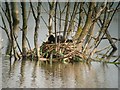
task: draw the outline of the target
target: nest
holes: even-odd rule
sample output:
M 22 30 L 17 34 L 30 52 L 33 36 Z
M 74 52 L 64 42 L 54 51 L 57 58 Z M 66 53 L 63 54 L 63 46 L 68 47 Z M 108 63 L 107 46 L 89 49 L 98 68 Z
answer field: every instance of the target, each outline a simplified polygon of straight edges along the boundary
M 44 42 L 41 46 L 40 49 L 40 53 L 43 58 L 47 58 L 49 61 L 49 59 L 53 59 L 53 61 L 58 61 L 62 62 L 60 61 L 75 62 L 82 61 L 86 59 L 85 55 L 77 50 L 76 47 L 77 46 L 73 43 L 61 43 L 53 44 L 55 43 L 51 44 L 48 44 Z

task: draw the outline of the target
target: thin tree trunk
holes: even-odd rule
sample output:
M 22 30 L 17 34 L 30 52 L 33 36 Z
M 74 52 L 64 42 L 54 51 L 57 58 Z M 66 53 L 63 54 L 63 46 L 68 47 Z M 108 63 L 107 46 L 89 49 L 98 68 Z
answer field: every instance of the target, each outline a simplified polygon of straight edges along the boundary
M 92 39 L 93 32 L 94 32 L 95 25 L 97 21 L 102 13 L 103 9 L 104 11 L 107 3 L 105 2 L 104 1 L 103 6 L 102 8 L 97 6 L 98 5 L 94 4 L 94 10 L 93 15 L 95 15 L 95 17 L 89 31 L 88 30 L 88 34 L 86 38 L 85 44 L 84 47 L 85 45 L 83 52 L 87 53 L 86 52 L 89 46 Z M 98 10 L 98 8 L 99 8 L 99 9 Z M 105 13 L 106 15 L 106 12 Z
M 56 2 L 49 2 L 49 10 L 50 8 L 49 13 L 49 23 L 48 21 L 49 25 L 48 24 L 49 31 L 49 37 L 52 33 L 52 26 L 53 22 L 54 10 L 54 3 Z
M 71 18 L 67 32 L 67 36 L 64 38 L 67 38 L 73 30 L 72 29 L 74 25 L 74 20 L 76 16 L 79 5 L 79 2 L 75 2 L 74 7 Z
M 17 5 L 17 2 L 11 2 L 11 8 L 12 14 L 13 26 L 11 34 L 12 33 L 11 39 L 12 37 L 12 43 L 14 54 L 15 59 L 18 59 L 18 55 L 16 49 L 17 45 L 16 47 L 15 39 L 16 38 L 19 27 L 19 13 Z M 15 38 L 14 37 L 15 34 Z
M 91 39 L 92 41 L 92 37 L 94 30 L 95 26 L 95 22 L 93 22 L 93 24 L 91 26 L 87 36 L 86 39 L 83 51 L 85 53 L 87 53 L 89 49 L 88 48 L 90 44 Z
M 34 35 L 34 43 L 35 49 L 35 53 L 37 57 L 37 61 L 38 60 L 40 56 L 39 51 L 38 38 L 38 33 L 40 21 L 40 17 L 41 7 L 41 2 L 38 2 L 37 11 L 37 15 L 36 17 L 31 1 L 30 3 L 31 7 L 34 18 L 36 23 Z
M 39 59 L 40 56 L 39 51 L 38 38 L 38 32 L 40 25 L 39 27 L 40 23 L 40 18 L 41 6 L 41 2 L 38 2 L 37 13 L 37 18 L 35 19 L 36 21 L 36 23 L 34 35 L 34 44 L 35 46 L 37 59 Z
M 59 22 L 59 36 L 61 32 L 61 21 L 62 13 L 60 3 L 58 3 L 59 7 L 59 10 L 60 14 L 59 12 L 60 17 Z
M 65 23 L 64 28 L 63 36 L 64 40 L 66 37 L 66 33 L 68 25 L 69 15 L 70 8 L 70 4 L 71 3 L 67 2 L 67 7 L 65 19 Z
M 4 12 L 8 22 L 10 30 L 10 37 L 11 39 L 8 47 L 6 48 L 8 48 L 8 52 L 7 52 L 10 56 L 10 60 L 12 56 L 12 55 L 13 41 L 13 35 L 12 24 L 12 20 L 11 16 L 10 9 L 8 2 L 5 2 L 6 10 L 6 12 Z
M 26 6 L 26 2 L 21 2 L 22 10 L 22 14 L 23 24 L 22 29 L 23 27 L 22 31 L 23 29 L 22 34 L 22 55 L 25 59 L 27 51 L 26 49 L 27 45 L 26 47 L 27 43 L 26 41 L 27 29 L 27 17 Z
M 86 21 L 82 31 L 79 37 L 77 42 L 78 46 L 77 50 L 78 49 L 80 52 L 82 50 L 82 46 L 85 39 L 85 37 L 87 34 L 89 30 L 91 25 L 92 25 L 92 20 L 91 16 L 92 18 L 93 7 L 95 2 L 89 2 L 89 5 L 88 16 L 86 17 Z
M 77 30 L 73 38 L 73 42 L 74 41 L 78 40 L 78 38 L 80 34 L 82 31 L 82 27 L 81 23 L 84 16 L 83 17 L 83 12 L 82 8 L 84 4 L 85 3 L 81 2 L 79 8 L 79 19 L 78 23 Z
M 55 4 L 55 22 L 54 20 L 55 26 L 55 40 L 56 52 L 57 50 L 57 45 L 56 47 L 57 43 L 57 30 L 56 23 L 56 19 L 57 13 L 56 15 L 57 7 L 57 1 Z

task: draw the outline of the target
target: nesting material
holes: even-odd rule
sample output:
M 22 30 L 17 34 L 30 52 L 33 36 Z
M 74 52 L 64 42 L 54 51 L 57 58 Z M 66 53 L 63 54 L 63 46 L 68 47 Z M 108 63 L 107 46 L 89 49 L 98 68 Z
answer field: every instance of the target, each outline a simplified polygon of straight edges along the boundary
M 82 61 L 86 59 L 86 57 L 83 53 L 79 52 L 76 48 L 76 45 L 73 43 L 58 43 L 55 45 L 54 43 L 52 44 L 43 43 L 40 48 L 40 52 L 42 57 L 50 59 L 51 53 L 52 55 L 53 62 L 54 60 L 57 61 L 55 60 L 60 61 L 74 62 L 78 61 L 76 62 L 81 61 Z

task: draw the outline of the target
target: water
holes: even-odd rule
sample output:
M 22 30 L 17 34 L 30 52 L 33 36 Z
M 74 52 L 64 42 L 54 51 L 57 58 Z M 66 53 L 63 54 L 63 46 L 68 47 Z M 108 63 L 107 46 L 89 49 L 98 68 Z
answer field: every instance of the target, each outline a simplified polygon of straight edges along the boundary
M 92 62 L 91 65 L 88 65 L 84 63 L 73 63 L 75 64 L 69 63 L 71 64 L 54 63 L 53 66 L 50 66 L 49 64 L 37 62 L 35 61 L 25 60 L 27 61 L 19 61 L 13 62 L 12 60 L 11 64 L 9 60 L 4 58 L 2 69 L 3 69 L 2 82 L 2 87 L 7 88 L 46 88 L 117 88 L 118 86 L 118 69 L 115 65 Z

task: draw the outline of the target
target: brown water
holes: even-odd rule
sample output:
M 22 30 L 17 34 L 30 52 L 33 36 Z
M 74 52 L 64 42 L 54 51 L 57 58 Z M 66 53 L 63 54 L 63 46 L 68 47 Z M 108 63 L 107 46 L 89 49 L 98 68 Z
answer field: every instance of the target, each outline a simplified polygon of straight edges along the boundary
M 7 88 L 5 87 L 13 88 L 17 87 L 18 88 L 118 88 L 118 69 L 115 65 L 109 64 L 105 64 L 101 63 L 93 62 L 89 65 L 84 63 L 76 63 L 72 64 L 72 63 L 67 64 L 55 63 L 54 62 L 52 66 L 46 63 L 42 63 L 34 61 L 26 60 L 28 61 L 21 61 L 11 62 L 7 59 L 3 58 L 2 69 L 3 69 L 2 74 L 2 87 Z

